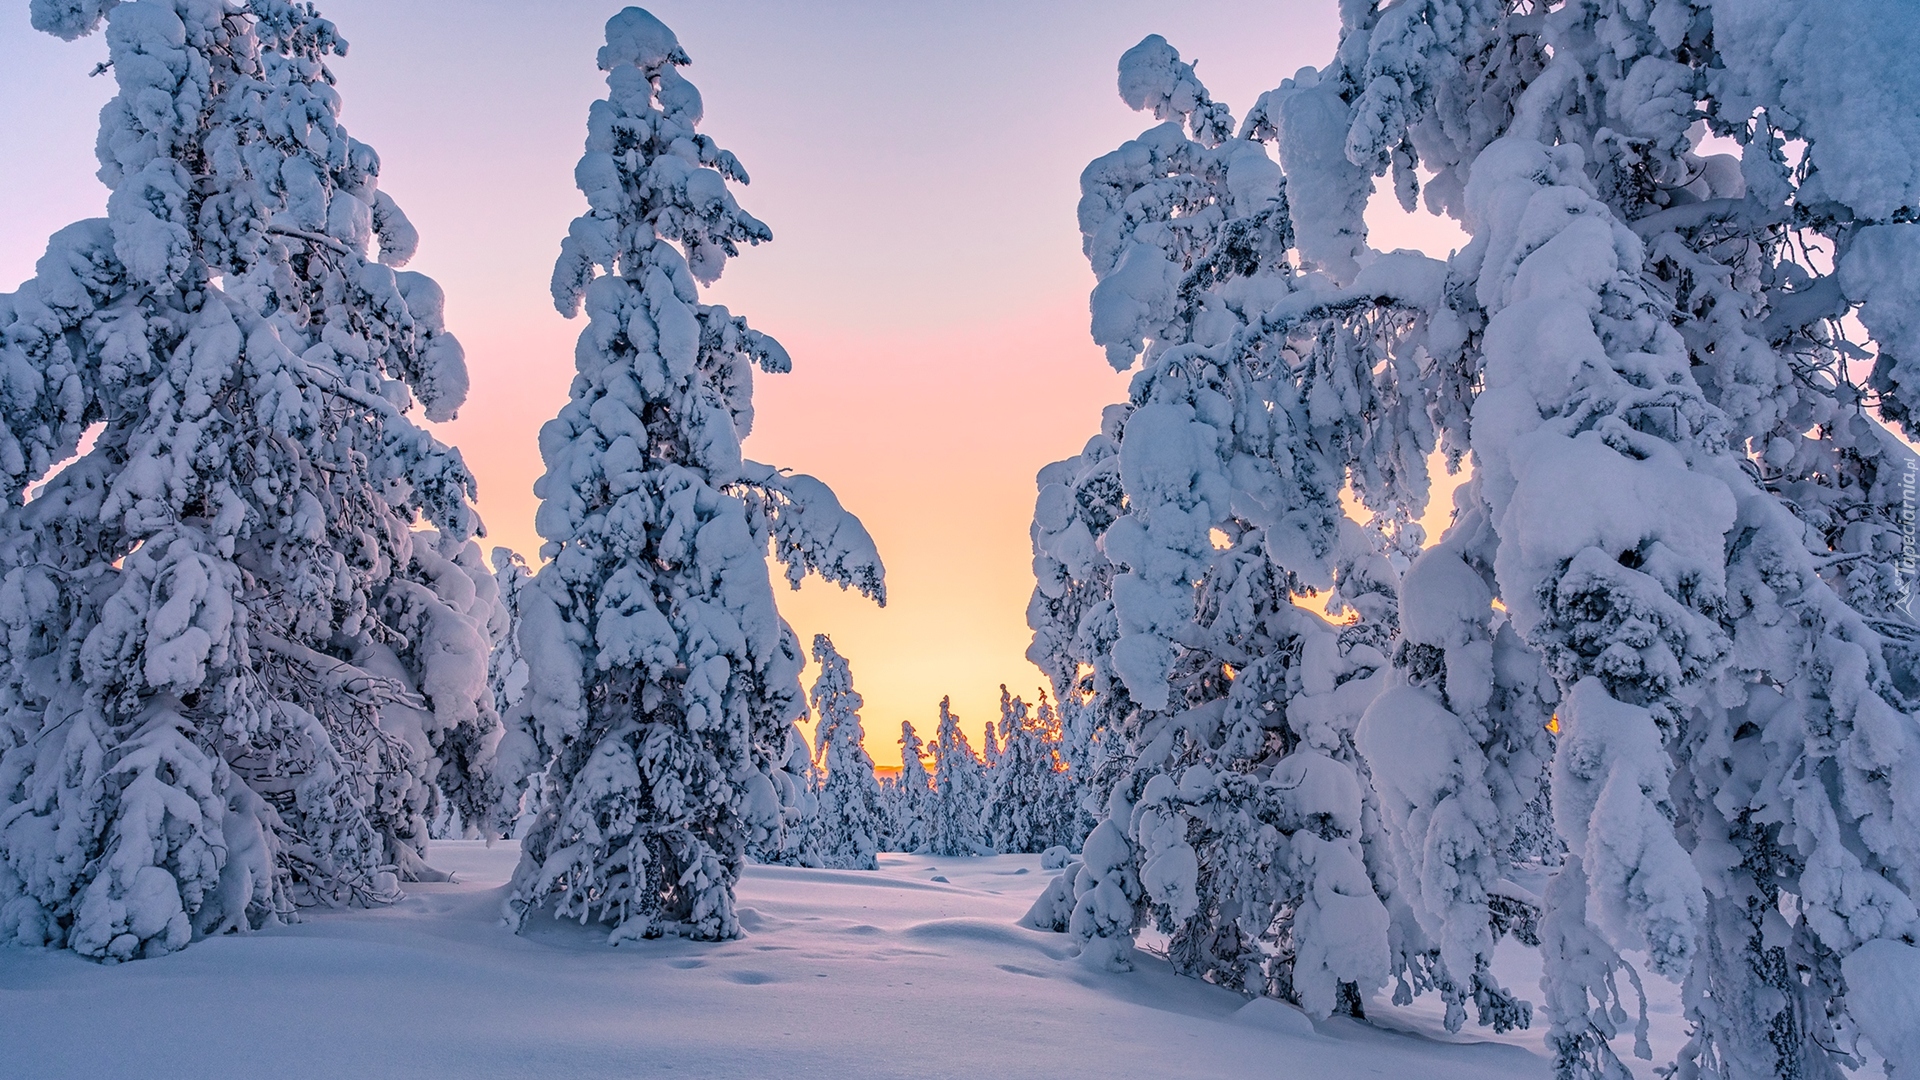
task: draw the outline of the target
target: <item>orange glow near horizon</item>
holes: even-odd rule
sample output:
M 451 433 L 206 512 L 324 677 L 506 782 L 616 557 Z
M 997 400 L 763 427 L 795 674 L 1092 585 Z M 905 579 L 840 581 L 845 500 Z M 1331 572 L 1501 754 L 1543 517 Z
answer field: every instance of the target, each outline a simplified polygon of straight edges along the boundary
M 807 642 L 815 632 L 828 632 L 849 662 L 865 705 L 866 746 L 875 761 L 898 762 L 899 724 L 906 719 L 927 737 L 946 694 L 970 733 L 999 720 L 999 685 L 1032 701 L 1044 677 L 1024 660 L 1026 605 L 1033 586 L 1028 533 L 1038 467 L 1076 452 L 1097 428 L 1100 407 L 1124 396 L 1124 378 L 1112 375 L 1069 311 L 1033 313 L 932 336 L 910 333 L 863 336 L 832 330 L 781 335 L 796 361 L 793 375 L 762 378 L 756 385 L 756 424 L 748 455 L 825 478 L 872 532 L 888 568 L 888 608 L 812 578 L 792 592 L 777 583 L 782 613 Z

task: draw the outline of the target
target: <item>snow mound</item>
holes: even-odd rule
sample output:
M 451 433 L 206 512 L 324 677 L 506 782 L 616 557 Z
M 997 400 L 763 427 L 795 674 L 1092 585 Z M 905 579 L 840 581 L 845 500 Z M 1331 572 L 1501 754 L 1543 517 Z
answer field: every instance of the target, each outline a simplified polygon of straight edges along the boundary
M 1896 1065 L 1889 1071 L 1890 1080 L 1913 1080 L 1920 1077 L 1920 949 L 1894 940 L 1882 939 L 1865 944 L 1843 962 L 1851 1009 L 1861 1029 L 1877 1051 Z
M 1315 1032 L 1312 1021 L 1300 1010 L 1277 1000 L 1263 997 L 1254 999 L 1231 1015 L 1232 1022 L 1270 1030 L 1293 1036 L 1313 1036 Z

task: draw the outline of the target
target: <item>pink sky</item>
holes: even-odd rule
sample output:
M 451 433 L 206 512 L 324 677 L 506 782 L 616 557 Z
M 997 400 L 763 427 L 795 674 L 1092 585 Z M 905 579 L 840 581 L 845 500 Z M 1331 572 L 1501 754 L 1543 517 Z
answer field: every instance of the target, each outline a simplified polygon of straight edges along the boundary
M 1148 32 L 1166 35 L 1237 115 L 1282 78 L 1331 56 L 1337 27 L 1330 0 L 932 4 L 660 1 L 649 8 L 679 34 L 707 108 L 703 130 L 738 155 L 754 179 L 740 202 L 773 228 L 775 242 L 743 253 L 707 295 L 781 340 L 795 359 L 792 374 L 760 378 L 750 457 L 822 477 L 870 527 L 889 569 L 889 608 L 816 584 L 782 596 L 782 611 L 804 639 L 828 631 L 852 663 L 874 758 L 895 764 L 901 720 L 928 732 L 946 693 L 974 736 L 996 712 L 1000 683 L 1031 697 L 1042 676 L 1023 659 L 1034 471 L 1079 449 L 1126 387 L 1087 337 L 1088 271 L 1073 217 L 1082 167 L 1152 124 L 1117 98 L 1116 58 Z M 588 103 L 604 91 L 592 58 L 616 3 L 501 0 L 322 0 L 353 48 L 335 67 L 349 131 L 382 154 L 382 181 L 423 235 L 413 268 L 434 275 L 447 291 L 448 324 L 465 343 L 474 389 L 458 420 L 439 427 L 478 475 L 489 540 L 534 555 L 535 432 L 565 401 L 579 325 L 554 313 L 545 286 L 560 237 L 584 203 L 571 184 Z M 99 39 L 70 44 L 31 31 L 23 2 L 0 14 L 0 289 L 28 277 L 49 233 L 75 219 L 103 214 L 106 191 L 92 178 L 95 117 L 114 85 L 86 74 L 105 54 Z M 1376 198 L 1374 245 L 1444 252 L 1464 241 L 1447 224 L 1406 216 Z

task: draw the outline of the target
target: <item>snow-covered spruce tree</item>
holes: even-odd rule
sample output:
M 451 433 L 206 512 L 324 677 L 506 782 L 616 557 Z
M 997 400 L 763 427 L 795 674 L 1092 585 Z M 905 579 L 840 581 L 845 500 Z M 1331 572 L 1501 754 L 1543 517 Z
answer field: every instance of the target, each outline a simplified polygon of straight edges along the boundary
M 1308 161 L 1345 138 L 1344 110 L 1332 87 L 1307 79 L 1266 95 L 1239 130 L 1167 43 L 1153 36 L 1121 59 L 1122 98 L 1166 122 L 1086 169 L 1079 217 L 1095 276 L 1093 333 L 1118 368 L 1141 362 L 1126 405 L 1109 409 L 1087 453 L 1043 470 L 1035 520 L 1034 658 L 1099 731 L 1101 815 L 1071 882 L 1070 928 L 1113 964 L 1135 929 L 1149 919 L 1167 933 L 1175 966 L 1193 975 L 1294 1000 L 1316 1014 L 1359 1009 L 1366 992 L 1397 978 L 1400 994 L 1463 983 L 1441 971 L 1442 958 L 1402 901 L 1353 732 L 1390 668 L 1386 651 L 1397 626 L 1395 575 L 1385 556 L 1417 552 L 1433 414 L 1460 414 L 1466 382 L 1430 376 L 1456 362 L 1465 334 L 1442 300 L 1445 265 L 1416 255 L 1368 253 L 1358 200 L 1339 190 L 1340 177 L 1284 177 L 1262 144 L 1275 141 L 1283 162 Z M 1483 1019 L 1500 1024 L 1524 1011 L 1492 987 Z M 1364 530 L 1344 515 L 1338 493 L 1348 483 L 1373 520 Z M 1322 594 L 1343 625 L 1332 625 L 1293 602 Z
M 1031 709 L 1024 700 L 1011 694 L 1006 685 L 1001 683 L 999 722 L 989 721 L 985 728 L 983 760 L 987 763 L 985 778 L 987 792 L 984 804 L 982 834 L 986 846 L 998 854 L 1024 850 L 1011 846 L 1010 837 L 1017 829 L 1014 817 L 1024 813 L 1024 809 L 1002 803 L 1003 796 L 1018 799 L 1007 787 L 1010 772 L 1018 766 L 1016 742 L 1020 725 L 1031 723 Z M 1003 731 L 1009 733 L 1004 745 L 1000 735 Z
M 925 766 L 923 742 L 909 721 L 903 721 L 900 741 L 902 764 L 900 773 L 883 788 L 888 800 L 889 834 L 887 840 L 888 850 L 912 852 L 924 849 L 928 843 L 931 790 L 931 778 Z
M 816 850 L 822 865 L 831 868 L 876 870 L 876 856 L 885 838 L 885 800 L 871 760 L 863 746 L 864 733 L 859 714 L 863 699 L 853 688 L 850 666 L 824 633 L 815 636 L 811 654 L 820 671 L 809 697 L 816 719 L 816 759 L 823 776 L 817 790 Z
M 1041 753 L 1041 758 L 1051 757 L 1050 773 L 1044 786 L 1053 789 L 1047 800 L 1053 808 L 1043 819 L 1052 821 L 1052 844 L 1042 845 L 1038 850 L 1057 845 L 1077 851 L 1088 827 L 1087 816 L 1081 806 L 1083 785 L 1073 771 L 1067 748 L 1067 726 L 1062 710 L 1043 687 L 1039 689 L 1039 701 L 1032 711 L 1033 732 L 1037 741 L 1051 750 L 1051 754 Z
M 926 845 L 932 854 L 944 856 L 975 855 L 984 852 L 984 813 L 988 791 L 985 766 L 975 754 L 950 707 L 950 698 L 942 698 L 935 742 L 931 746 L 934 763 L 925 814 Z
M 806 751 L 792 725 L 805 712 L 799 643 L 778 613 L 765 561 L 770 543 L 795 584 L 809 570 L 883 601 L 882 566 L 864 529 L 819 481 L 742 460 L 740 446 L 752 424 L 752 369 L 787 371 L 785 351 L 723 308 L 699 304 L 698 282 L 715 280 L 739 243 L 768 240 L 768 228 L 739 208 L 726 182 L 747 180 L 736 158 L 696 131 L 702 100 L 677 69 L 690 61 L 669 29 L 638 8 L 613 16 L 599 58 L 610 92 L 589 111 L 587 146 L 574 175 L 591 209 L 573 222 L 554 272 L 553 298 L 564 315 L 587 309 L 569 404 L 540 434 L 547 471 L 536 486 L 545 566 L 521 596 L 520 646 L 529 666 L 528 709 L 501 744 L 501 768 L 515 784 L 537 781 L 536 810 L 509 893 L 509 919 L 518 926 L 534 911 L 610 924 L 612 941 L 672 932 L 713 940 L 737 934 L 732 890 L 748 850 L 783 856 L 803 834 Z
M 1125 513 L 1125 495 L 1118 475 L 1117 438 L 1129 410 L 1122 404 L 1104 410 L 1101 433 L 1090 439 L 1080 455 L 1044 466 L 1035 479 L 1040 494 L 1030 531 L 1037 582 L 1026 613 L 1034 637 L 1025 654 L 1047 676 L 1063 714 L 1063 748 L 1080 808 L 1074 847 L 1085 838 L 1127 762 L 1121 720 L 1131 708 L 1131 700 L 1111 667 L 1113 566 L 1097 542 L 1108 526 Z
M 1561 703 L 1551 796 L 1570 857 L 1547 892 L 1545 1005 L 1562 1076 L 1626 1076 L 1608 1041 L 1618 1026 L 1617 949 L 1645 950 L 1655 971 L 1682 981 L 1693 1036 L 1676 1063 L 1680 1076 L 1830 1078 L 1857 1062 L 1860 1033 L 1903 1071 L 1911 1021 L 1887 1016 L 1888 980 L 1914 977 L 1915 832 L 1916 656 L 1903 538 L 1915 458 L 1866 413 L 1907 424 L 1918 297 L 1910 284 L 1920 192 L 1920 93 L 1908 59 L 1920 42 L 1920 19 L 1902 5 L 1594 1 L 1561 5 L 1403 3 L 1350 9 L 1332 78 L 1348 108 L 1343 167 L 1395 168 L 1410 207 L 1424 166 L 1429 208 L 1457 216 L 1475 240 L 1452 260 L 1448 297 L 1473 332 L 1458 376 L 1482 382 L 1470 416 L 1479 510 L 1463 516 L 1460 555 L 1494 586 L 1519 636 L 1540 653 Z M 1447 574 L 1408 579 L 1404 609 L 1449 610 Z M 1449 921 L 1474 897 L 1429 895 L 1421 906 Z M 1739 157 L 1702 155 L 1707 131 L 1737 143 Z M 1849 340 L 1851 310 L 1869 338 Z M 1866 380 L 1849 361 L 1874 358 Z
M 400 271 L 418 238 L 378 183 L 378 155 L 346 134 L 326 58 L 346 45 L 309 7 L 271 0 L 175 2 L 32 5 L 35 26 L 70 39 L 96 30 L 103 19 L 118 94 L 103 111 L 98 149 L 109 214 L 56 233 L 32 280 L 0 300 L 0 365 L 6 372 L 0 455 L 8 507 L 0 517 L 0 620 L 0 939 L 64 944 L 85 955 L 120 959 L 175 950 L 197 936 L 289 918 L 296 903 L 383 900 L 397 895 L 396 876 L 423 876 L 427 824 L 443 791 L 472 810 L 495 723 L 484 672 L 492 599 L 473 545 L 472 483 L 459 458 L 408 419 L 416 395 L 430 419 L 449 419 L 467 390 L 461 348 L 441 327 L 441 292 L 427 277 Z M 96 442 L 26 499 L 28 487 L 76 450 L 86 426 L 99 425 Z
M 473 701 L 476 722 L 444 723 L 412 705 L 397 702 L 381 709 L 381 726 L 410 738 L 415 759 L 440 766 L 425 773 L 430 800 L 420 819 L 441 824 L 440 838 L 479 838 L 492 818 L 499 794 L 491 763 L 501 734 L 489 669 L 492 648 L 508 630 L 508 614 L 500 599 L 497 579 L 484 563 L 478 543 L 469 540 L 447 557 L 436 533 L 420 531 L 413 534 L 412 578 L 392 581 L 382 590 L 382 620 L 395 637 L 364 650 L 356 664 L 369 674 L 383 674 L 422 694 L 427 703 L 446 700 Z M 404 856 L 403 878 L 445 880 L 445 875 Z M 426 855 L 425 836 L 419 836 L 411 846 Z
M 530 671 L 519 641 L 522 598 L 534 577 L 523 556 L 505 547 L 495 547 L 491 554 L 496 592 L 499 598 L 499 612 L 488 663 L 488 684 L 493 695 L 495 710 L 506 729 L 523 727 L 528 721 Z M 513 836 L 528 817 L 524 790 L 538 786 L 524 783 L 512 785 L 511 793 L 501 782 L 502 773 L 517 777 L 526 776 L 529 763 L 495 760 L 495 776 L 491 793 L 496 803 L 473 826 L 488 836 Z
M 522 593 L 529 587 L 533 574 L 520 554 L 504 547 L 494 547 L 491 558 L 500 605 L 502 627 L 494 634 L 494 646 L 489 658 L 488 678 L 494 697 L 496 713 L 503 718 L 512 715 L 525 701 L 529 678 L 527 662 L 518 642 L 518 632 Z
M 1075 846 L 1078 819 L 1077 790 L 1063 758 L 1061 724 L 1050 699 L 1043 689 L 1037 708 L 1031 708 L 1020 697 L 1010 696 L 1004 684 L 1001 689 L 1000 761 L 987 772 L 989 788 L 985 827 L 988 846 L 999 853 L 1038 853 L 1054 846 Z

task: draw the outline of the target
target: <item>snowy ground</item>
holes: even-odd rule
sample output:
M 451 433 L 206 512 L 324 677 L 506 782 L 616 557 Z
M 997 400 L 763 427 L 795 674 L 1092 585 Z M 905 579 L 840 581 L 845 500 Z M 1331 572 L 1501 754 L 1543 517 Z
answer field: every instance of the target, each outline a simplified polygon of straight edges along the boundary
M 671 940 L 608 948 L 602 931 L 543 921 L 518 938 L 499 926 L 500 889 L 517 857 L 513 845 L 436 844 L 434 863 L 457 872 L 458 884 L 410 886 L 407 900 L 388 909 L 317 914 L 295 927 L 202 942 L 177 955 L 108 968 L 62 953 L 0 948 L 0 1078 L 371 1078 L 892 1077 L 1395 1078 L 1399 1080 L 1497 1080 L 1548 1075 L 1535 1031 L 1503 1044 L 1470 1034 L 1445 1042 L 1411 1032 L 1438 1029 L 1429 1012 L 1381 1010 L 1373 1027 L 1341 1019 L 1312 1026 L 1296 1011 L 1175 976 L 1150 956 L 1130 975 L 1092 971 L 1066 956 L 1067 939 L 1014 925 L 1049 877 L 1031 856 L 955 860 L 887 854 L 878 873 L 752 868 L 740 887 L 744 939 L 719 945 Z

